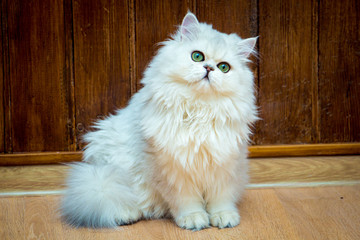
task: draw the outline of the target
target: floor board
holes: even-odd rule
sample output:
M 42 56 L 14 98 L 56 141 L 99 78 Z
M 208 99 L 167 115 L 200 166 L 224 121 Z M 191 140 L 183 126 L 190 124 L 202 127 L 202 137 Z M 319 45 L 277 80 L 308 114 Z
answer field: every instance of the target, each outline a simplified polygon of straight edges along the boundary
M 350 187 L 337 187 L 301 189 L 276 189 L 275 191 L 287 213 L 292 224 L 297 226 L 297 233 L 301 235 L 302 239 L 360 239 L 360 185 Z
M 360 185 L 352 186 L 339 186 L 307 188 L 297 188 L 251 189 L 247 190 L 243 200 L 239 205 L 239 210 L 241 214 L 241 224 L 235 228 L 219 230 L 215 227 L 197 232 L 180 229 L 170 220 L 159 220 L 141 221 L 132 225 L 111 229 L 94 230 L 85 228 L 75 229 L 63 223 L 60 219 L 57 210 L 60 197 L 52 195 L 28 197 L 24 196 L 12 197 L 0 197 L 0 239 L 91 239 L 139 239 L 143 240 L 154 239 L 279 239 L 360 239 Z

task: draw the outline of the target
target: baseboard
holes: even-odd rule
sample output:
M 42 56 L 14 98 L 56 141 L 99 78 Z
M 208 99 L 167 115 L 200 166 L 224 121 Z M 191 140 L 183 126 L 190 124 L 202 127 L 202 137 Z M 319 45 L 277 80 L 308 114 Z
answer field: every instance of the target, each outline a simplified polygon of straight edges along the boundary
M 336 143 L 334 144 L 307 144 L 285 145 L 275 145 L 263 146 L 265 145 L 251 146 L 249 148 L 249 155 L 251 158 L 266 157 L 285 157 L 316 156 L 323 156 L 346 155 L 360 155 L 360 143 Z
M 270 158 L 256 158 L 250 159 L 250 181 L 248 188 L 298 187 L 338 185 L 360 184 L 360 155 L 355 156 L 334 156 Z M 69 166 L 64 165 L 31 165 L 27 166 L 14 166 L 0 167 L 0 196 L 37 195 L 62 194 L 63 186 Z
M 292 145 L 271 145 L 267 146 L 262 145 L 249 147 L 249 157 L 252 158 L 277 157 L 322 156 L 347 155 L 356 155 L 360 154 L 360 143 L 340 143 L 338 144 L 314 144 Z M 82 155 L 82 151 L 76 152 L 49 152 L 27 153 L 0 154 L 0 166 L 37 165 L 64 163 L 76 161 L 81 161 Z
M 55 164 L 73 162 L 77 161 L 81 161 L 82 157 L 82 151 L 73 152 L 40 152 L 22 153 L 0 154 L 0 166 L 13 166 L 32 165 L 36 165 Z

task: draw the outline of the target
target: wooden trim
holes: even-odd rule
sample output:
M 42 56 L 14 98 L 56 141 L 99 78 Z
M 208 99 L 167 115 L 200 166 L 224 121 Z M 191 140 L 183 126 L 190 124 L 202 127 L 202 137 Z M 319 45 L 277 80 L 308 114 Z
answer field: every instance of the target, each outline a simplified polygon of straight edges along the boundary
M 356 155 L 360 154 L 360 143 L 344 143 L 340 144 L 315 144 L 293 145 L 280 145 L 258 146 L 249 146 L 249 158 L 270 157 L 283 157 L 316 156 L 348 155 Z M 0 166 L 32 165 L 64 163 L 76 161 L 81 161 L 82 155 L 81 150 L 76 152 L 51 152 L 4 154 L 0 154 Z
M 340 143 L 338 144 L 315 144 L 293 145 L 280 145 L 258 146 L 253 146 L 249 147 L 249 158 L 268 157 L 278 157 L 301 156 L 320 156 L 343 155 L 356 155 L 360 154 L 360 143 Z
M 286 187 L 311 186 L 318 186 L 360 184 L 360 156 L 320 156 L 316 157 L 299 157 L 277 158 L 262 158 L 250 159 L 249 164 L 249 168 L 250 182 L 248 188 Z M 69 166 L 63 165 L 39 165 L 35 166 L 14 166 L 0 167 L 0 196 L 19 195 L 33 195 L 56 194 L 61 194 L 63 189 L 66 176 Z
M 6 166 L 27 165 L 38 165 L 47 164 L 66 163 L 76 161 L 81 161 L 82 156 L 82 152 L 80 151 L 78 152 L 51 152 L 27 153 L 5 154 L 0 154 L 0 166 Z

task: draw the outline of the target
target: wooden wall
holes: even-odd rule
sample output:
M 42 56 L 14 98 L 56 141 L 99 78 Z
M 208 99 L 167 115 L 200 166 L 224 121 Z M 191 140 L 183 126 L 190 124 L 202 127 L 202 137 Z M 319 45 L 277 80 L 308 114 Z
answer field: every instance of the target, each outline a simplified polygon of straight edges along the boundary
M 128 99 L 141 87 L 139 83 L 144 69 L 156 50 L 156 43 L 167 38 L 181 21 L 188 9 L 197 14 L 199 20 L 211 23 L 217 29 L 228 33 L 235 32 L 244 38 L 259 35 L 258 49 L 260 57 L 252 66 L 256 76 L 261 121 L 256 124 L 253 140 L 255 145 L 355 142 L 360 142 L 360 5 L 357 0 L 332 1 L 318 0 L 272 0 L 188 0 L 184 1 L 142 0 L 119 1 L 115 0 L 1 0 L 0 116 L 0 152 L 73 151 L 82 148 L 81 137 L 94 119 L 112 112 L 117 108 L 126 106 Z

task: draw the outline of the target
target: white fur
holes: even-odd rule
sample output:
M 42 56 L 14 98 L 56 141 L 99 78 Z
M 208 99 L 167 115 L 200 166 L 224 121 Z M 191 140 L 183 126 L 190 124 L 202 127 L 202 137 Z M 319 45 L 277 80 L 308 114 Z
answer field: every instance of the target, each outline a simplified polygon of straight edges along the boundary
M 133 96 L 128 106 L 104 120 L 99 121 L 96 125 L 97 130 L 87 134 L 83 137 L 88 144 L 84 152 L 84 163 L 75 164 L 70 172 L 67 183 L 67 190 L 62 202 L 63 215 L 69 223 L 76 226 L 107 227 L 130 223 L 143 218 L 156 218 L 171 215 L 179 226 L 188 229 L 198 230 L 212 225 L 220 228 L 236 226 L 240 220 L 236 205 L 247 182 L 247 144 L 249 140 L 250 126 L 256 119 L 256 112 L 253 76 L 247 65 L 249 54 L 253 53 L 256 38 L 244 40 L 234 34 L 227 35 L 214 30 L 210 25 L 199 23 L 193 13 L 188 13 L 179 29 L 173 38 L 162 43 L 163 45 L 146 70 L 142 82 L 145 86 Z M 205 54 L 205 62 L 194 62 L 191 58 L 191 53 L 196 50 Z M 221 62 L 227 62 L 232 67 L 228 73 L 221 72 L 216 65 Z M 205 64 L 215 69 L 209 73 L 209 80 L 203 78 L 206 74 Z

